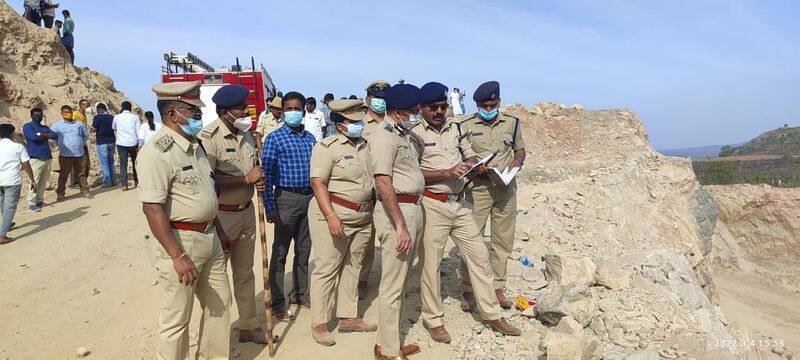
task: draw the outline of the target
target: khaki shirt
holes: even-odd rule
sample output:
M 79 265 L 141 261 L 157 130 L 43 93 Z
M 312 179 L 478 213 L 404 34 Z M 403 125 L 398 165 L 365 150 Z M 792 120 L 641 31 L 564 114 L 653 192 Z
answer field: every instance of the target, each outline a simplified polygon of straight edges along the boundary
M 268 110 L 266 110 L 265 115 L 260 115 L 256 127 L 256 131 L 262 135 L 262 140 L 265 139 L 268 134 L 275 130 L 279 128 L 283 125 L 283 121 L 281 119 L 277 118 Z
M 236 177 L 245 176 L 256 165 L 257 155 L 254 138 L 250 132 L 242 132 L 236 129 L 236 134 L 231 133 L 229 129 L 222 120 L 218 119 L 204 128 L 199 136 L 207 155 L 210 166 L 218 177 Z M 235 188 L 222 190 L 219 197 L 219 203 L 229 205 L 243 205 L 252 200 L 254 192 L 254 185 L 243 185 Z
M 374 113 L 368 110 L 365 118 L 364 119 L 365 124 L 364 128 L 362 132 L 362 138 L 368 140 L 371 133 L 377 128 L 379 124 L 383 122 L 384 118 L 379 115 L 376 116 Z
M 448 119 L 442 126 L 441 131 L 437 130 L 424 121 L 412 128 L 412 132 L 419 136 L 418 150 L 421 154 L 420 166 L 423 171 L 432 171 L 449 169 L 469 158 L 476 155 L 465 136 L 459 143 L 460 132 L 458 124 Z M 432 192 L 439 193 L 457 194 L 463 190 L 466 180 L 455 177 L 451 177 L 431 183 L 426 182 L 425 189 Z
M 139 152 L 136 163 L 139 180 L 138 188 L 140 201 L 144 203 L 154 203 L 163 204 L 169 221 L 179 221 L 197 223 L 212 221 L 217 215 L 218 202 L 212 177 L 212 169 L 208 162 L 206 154 L 195 139 L 189 140 L 164 125 Z
M 470 116 L 461 123 L 461 129 L 464 134 L 468 134 L 467 136 L 476 154 L 482 158 L 497 152 L 496 157 L 486 166 L 496 168 L 501 171 L 504 170 L 513 157 L 513 152 L 524 148 L 524 142 L 519 125 L 519 120 L 512 116 L 500 113 L 496 119 L 490 124 L 475 115 Z
M 340 133 L 324 139 L 314 146 L 312 152 L 310 177 L 328 180 L 328 187 L 329 193 L 353 202 L 362 203 L 371 200 L 374 181 L 369 170 L 369 159 L 366 140 L 360 139 L 355 145 L 344 135 Z
M 416 137 L 414 133 L 399 130 L 395 127 L 394 123 L 387 119 L 378 126 L 370 136 L 368 144 L 372 174 L 376 175 L 380 174 L 392 177 L 393 186 L 397 194 L 421 194 L 424 189 L 424 180 L 419 163 L 419 154 L 416 147 L 413 143 L 412 137 Z

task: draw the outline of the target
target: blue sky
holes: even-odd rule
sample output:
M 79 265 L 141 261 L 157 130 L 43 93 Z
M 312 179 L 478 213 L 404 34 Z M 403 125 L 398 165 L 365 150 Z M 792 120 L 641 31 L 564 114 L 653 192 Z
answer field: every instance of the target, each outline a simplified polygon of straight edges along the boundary
M 800 125 L 800 27 L 800 1 L 460 1 L 242 1 L 61 1 L 62 7 L 70 10 L 76 23 L 76 65 L 90 67 L 112 76 L 118 88 L 147 109 L 155 108 L 150 86 L 159 81 L 163 52 L 193 52 L 214 66 L 233 64 L 235 56 L 264 63 L 281 91 L 296 90 L 317 98 L 330 91 L 338 97 L 353 94 L 363 96 L 363 87 L 376 78 L 394 82 L 401 78 L 418 85 L 434 80 L 466 90 L 470 101 L 473 89 L 484 80 L 500 80 L 502 102 L 531 105 L 545 101 L 581 104 L 592 109 L 626 107 L 636 112 L 646 125 L 654 148 L 667 148 L 740 142 L 783 124 Z M 12 3 L 19 11 L 22 0 Z

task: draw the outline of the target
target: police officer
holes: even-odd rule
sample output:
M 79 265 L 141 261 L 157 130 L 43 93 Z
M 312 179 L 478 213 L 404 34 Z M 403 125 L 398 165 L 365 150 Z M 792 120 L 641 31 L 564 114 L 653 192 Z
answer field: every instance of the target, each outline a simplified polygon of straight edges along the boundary
M 491 81 L 481 84 L 475 91 L 473 97 L 479 111 L 463 121 L 461 129 L 471 142 L 473 149 L 478 156 L 484 157 L 496 154 L 493 160 L 488 163 L 485 167 L 493 167 L 501 171 L 507 168 L 521 167 L 524 163 L 526 155 L 518 119 L 512 116 L 499 113 L 500 99 L 500 90 L 498 81 Z M 494 274 L 494 288 L 501 307 L 510 309 L 512 302 L 504 296 L 507 268 L 507 262 L 513 249 L 517 207 L 516 200 L 516 180 L 512 180 L 508 185 L 495 184 L 483 173 L 474 182 L 472 187 L 467 192 L 467 200 L 472 203 L 475 220 L 483 235 L 487 219 L 491 216 L 491 261 Z M 474 302 L 474 297 L 470 290 L 470 278 L 466 264 L 462 259 L 461 272 L 463 283 L 462 309 L 469 310 Z
M 194 298 L 198 298 L 202 310 L 201 337 L 198 341 L 198 359 L 228 359 L 230 343 L 230 324 L 228 311 L 231 300 L 223 247 L 225 242 L 229 241 L 217 219 L 217 200 L 212 173 L 206 154 L 195 137 L 202 130 L 201 109 L 204 105 L 199 98 L 200 83 L 195 81 L 160 84 L 152 87 L 158 98 L 157 107 L 165 124 L 141 150 L 137 160 L 139 173 L 139 196 L 151 231 L 160 244 L 156 265 L 159 272 L 158 284 L 161 291 L 161 310 L 156 348 L 157 359 L 186 359 L 189 355 L 189 326 Z
M 282 97 L 277 96 L 270 100 L 267 104 L 268 109 L 260 114 L 256 129 L 256 133 L 260 138 L 263 141 L 269 133 L 279 128 L 283 125 L 282 114 Z
M 368 140 L 370 134 L 383 122 L 386 111 L 386 103 L 384 99 L 385 91 L 390 85 L 387 81 L 377 80 L 369 84 L 365 89 L 367 93 L 364 102 L 367 109 L 366 115 L 364 119 L 365 125 L 362 135 L 364 139 Z M 368 243 L 364 255 L 359 278 L 358 290 L 359 292 L 359 299 L 363 299 L 366 297 L 368 280 L 374 260 L 374 252 L 375 244 L 374 239 Z
M 257 153 L 255 141 L 250 131 L 252 121 L 248 111 L 247 97 L 250 92 L 244 85 L 224 85 L 214 95 L 211 100 L 216 104 L 217 119 L 204 128 L 200 135 L 209 163 L 215 174 L 216 181 L 220 188 L 218 217 L 226 234 L 231 237 L 230 252 L 228 256 L 231 264 L 234 296 L 239 314 L 239 342 L 266 343 L 266 332 L 260 328 L 258 316 L 256 312 L 255 279 L 253 270 L 256 232 L 256 220 L 255 209 L 251 200 L 254 194 L 254 185 L 261 192 L 264 186 L 263 169 L 257 165 Z
M 443 324 L 444 310 L 441 294 L 439 268 L 448 238 L 452 237 L 468 268 L 481 317 L 484 322 L 505 335 L 520 335 L 520 330 L 509 324 L 500 314 L 501 310 L 492 283 L 493 278 L 488 250 L 484 244 L 482 235 L 475 224 L 470 205 L 463 200 L 463 189 L 467 179 L 461 178 L 478 160 L 467 139 L 461 136 L 459 125 L 448 120 L 445 115 L 449 106 L 447 102 L 447 87 L 437 82 L 429 82 L 420 89 L 421 112 L 424 121 L 412 128 L 412 132 L 419 136 L 418 148 L 421 155 L 420 165 L 426 184 L 422 202 L 425 219 L 424 235 L 419 254 L 420 263 L 422 267 L 421 282 L 422 317 L 432 339 L 442 343 L 449 343 L 452 339 Z
M 369 171 L 369 160 L 366 141 L 361 138 L 365 113 L 360 100 L 335 100 L 330 103 L 332 120 L 336 125 L 338 134 L 325 138 L 314 146 L 311 159 L 311 184 L 317 201 L 311 201 L 308 212 L 310 234 L 313 239 L 312 250 L 314 268 L 311 275 L 310 286 L 313 337 L 317 343 L 328 346 L 335 343 L 327 328 L 335 303 L 339 320 L 339 332 L 372 332 L 378 328 L 373 324 L 367 324 L 357 316 L 357 282 L 365 248 L 372 239 L 372 211 L 374 195 L 374 181 Z M 335 302 L 333 293 L 338 280 L 338 298 Z
M 423 229 L 423 216 L 420 204 L 424 187 L 424 179 L 419 166 L 419 155 L 412 141 L 411 127 L 420 121 L 419 106 L 419 88 L 410 84 L 399 84 L 386 89 L 385 96 L 387 107 L 387 116 L 382 124 L 371 134 L 368 142 L 371 161 L 371 171 L 375 178 L 377 195 L 380 205 L 376 206 L 374 218 L 384 218 L 384 226 L 376 226 L 376 238 L 380 241 L 382 250 L 382 273 L 379 288 L 379 319 L 377 343 L 374 349 L 375 359 L 403 358 L 420 351 L 419 346 L 412 344 L 401 346 L 399 332 L 403 293 L 417 245 L 421 237 Z

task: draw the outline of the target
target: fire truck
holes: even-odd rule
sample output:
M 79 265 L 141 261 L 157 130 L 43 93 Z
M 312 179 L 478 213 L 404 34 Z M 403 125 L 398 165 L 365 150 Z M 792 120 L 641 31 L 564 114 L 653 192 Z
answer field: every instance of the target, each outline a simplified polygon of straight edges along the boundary
M 229 67 L 213 67 L 192 53 L 180 54 L 170 52 L 163 55 L 167 66 L 162 66 L 162 83 L 186 81 L 200 81 L 201 85 L 200 92 L 200 99 L 207 105 L 202 110 L 202 118 L 204 126 L 217 119 L 216 106 L 211 99 L 215 92 L 224 85 L 233 84 L 240 84 L 246 86 L 250 91 L 247 100 L 249 113 L 253 122 L 252 129 L 256 126 L 259 114 L 266 109 L 266 101 L 277 95 L 277 90 L 269 74 L 262 64 L 256 70 L 254 58 L 250 59 L 250 67 L 242 67 L 237 56 L 235 64 Z

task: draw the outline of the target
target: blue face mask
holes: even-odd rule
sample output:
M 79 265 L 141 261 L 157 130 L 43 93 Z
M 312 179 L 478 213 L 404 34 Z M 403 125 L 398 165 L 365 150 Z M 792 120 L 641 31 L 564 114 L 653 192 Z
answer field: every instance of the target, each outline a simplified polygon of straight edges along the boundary
M 352 138 L 357 138 L 361 137 L 361 135 L 365 126 L 365 124 L 363 120 L 361 121 L 353 122 L 347 125 L 347 130 L 345 134 L 347 137 Z
M 183 118 L 188 121 L 188 125 L 183 125 L 179 124 L 180 129 L 187 135 L 191 137 L 195 137 L 203 128 L 203 124 L 201 119 L 187 118 L 179 112 L 174 111 Z
M 481 108 L 479 108 L 478 111 L 478 115 L 485 121 L 490 121 L 497 117 L 498 113 L 498 109 L 496 108 L 488 112 Z
M 297 127 L 301 125 L 302 123 L 303 117 L 303 113 L 300 111 L 288 111 L 284 113 L 284 120 L 287 125 L 291 127 Z
M 386 109 L 386 103 L 384 99 L 378 98 L 372 98 L 370 102 L 370 108 L 375 112 L 379 114 L 384 114 Z

